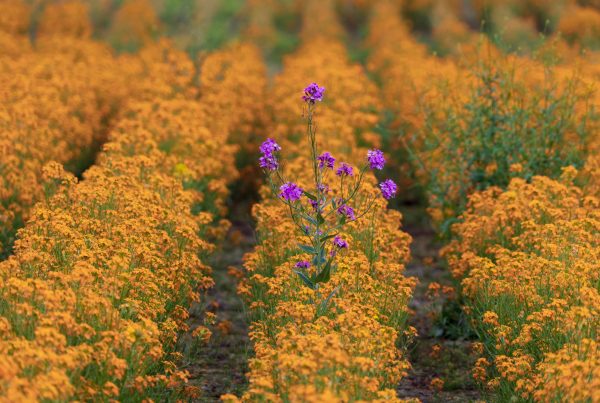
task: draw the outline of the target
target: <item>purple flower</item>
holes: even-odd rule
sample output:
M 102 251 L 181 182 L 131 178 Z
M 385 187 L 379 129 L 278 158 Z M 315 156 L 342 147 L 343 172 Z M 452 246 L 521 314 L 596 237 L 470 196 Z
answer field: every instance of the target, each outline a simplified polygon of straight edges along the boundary
M 315 200 L 309 200 L 310 205 L 312 206 L 315 211 L 318 210 L 319 204 L 320 203 Z
M 342 204 L 337 210 L 339 214 L 346 216 L 348 219 L 352 221 L 356 219 L 355 214 L 353 208 L 345 204 Z
M 319 161 L 319 168 L 324 168 L 324 167 L 333 169 L 332 168 L 334 167 L 335 159 L 329 152 L 324 152 L 317 158 Z
M 315 83 L 313 82 L 304 89 L 304 96 L 302 97 L 305 102 L 313 104 L 318 101 L 322 101 L 325 89 L 324 87 L 320 87 Z
M 397 185 L 390 179 L 388 179 L 380 183 L 380 186 L 383 197 L 388 200 L 392 198 L 396 195 L 397 191 Z
M 260 148 L 260 152 L 264 155 L 270 155 L 275 152 L 281 150 L 281 148 L 273 139 L 269 138 L 261 144 Z
M 336 171 L 336 175 L 341 177 L 346 176 L 354 176 L 353 167 L 344 162 L 342 162 L 340 166 Z
M 326 184 L 320 184 L 318 185 L 318 189 L 321 193 L 325 193 L 329 192 L 330 189 L 328 185 Z
M 273 139 L 269 138 L 265 141 L 264 141 L 260 147 L 260 151 L 262 155 L 259 159 L 259 164 L 261 168 L 265 168 L 271 171 L 276 170 L 279 166 L 278 161 L 274 153 L 282 149 Z
M 333 243 L 337 248 L 342 249 L 348 248 L 348 243 L 342 238 L 338 235 L 336 235 L 333 240 Z
M 376 169 L 380 170 L 384 168 L 385 162 L 386 162 L 382 151 L 376 149 L 374 150 L 369 150 L 367 154 L 367 158 L 371 169 Z
M 295 265 L 296 268 L 303 269 L 308 269 L 310 267 L 310 263 L 307 261 L 298 261 Z
M 287 182 L 280 186 L 281 193 L 278 195 L 287 201 L 291 202 L 299 200 L 303 194 L 303 189 L 297 185 L 291 182 Z
M 277 159 L 274 155 L 270 154 L 262 155 L 259 159 L 259 164 L 261 168 L 265 168 L 271 171 L 275 171 L 279 166 L 279 164 Z

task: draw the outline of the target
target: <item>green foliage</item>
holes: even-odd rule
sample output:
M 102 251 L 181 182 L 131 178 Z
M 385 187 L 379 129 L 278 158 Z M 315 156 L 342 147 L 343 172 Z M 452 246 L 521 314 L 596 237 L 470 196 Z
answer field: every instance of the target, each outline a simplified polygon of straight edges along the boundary
M 406 7 L 403 7 L 402 11 L 404 19 L 410 22 L 410 24 L 415 31 L 426 32 L 430 32 L 432 28 L 431 9 L 429 5 L 424 5 L 414 4 L 413 5 L 414 1 L 409 1 Z
M 420 164 L 427 167 L 427 189 L 432 207 L 440 209 L 444 216 L 440 227 L 447 233 L 451 224 L 466 206 L 468 196 L 474 191 L 496 186 L 505 188 L 512 177 L 521 177 L 527 180 L 538 174 L 557 178 L 565 166 L 581 167 L 585 159 L 590 126 L 597 119 L 593 108 L 587 106 L 577 78 L 571 78 L 566 86 L 559 88 L 557 82 L 548 74 L 541 84 L 525 82 L 525 78 L 518 79 L 513 70 L 496 65 L 481 63 L 473 73 L 475 84 L 471 86 L 466 101 L 462 101 L 459 93 L 446 94 L 447 101 L 441 109 L 438 104 L 429 106 L 425 112 L 426 122 L 423 134 L 415 148 L 421 147 L 423 151 L 416 156 Z
M 196 11 L 196 0 L 166 0 L 160 16 L 163 23 L 165 23 L 170 30 L 176 29 L 182 25 L 186 25 L 190 23 Z
M 288 54 L 294 51 L 298 45 L 300 41 L 298 34 L 301 22 L 298 14 L 291 8 L 289 4 L 286 4 L 280 11 L 274 14 L 273 19 L 273 24 L 277 32 L 276 38 L 272 48 L 269 53 L 268 59 L 276 63 L 280 63 L 284 55 Z
M 235 27 L 235 17 L 243 5 L 243 0 L 230 0 L 226 1 L 223 1 L 220 8 L 214 16 L 204 38 L 202 48 L 206 50 L 212 50 L 220 48 L 230 38 Z

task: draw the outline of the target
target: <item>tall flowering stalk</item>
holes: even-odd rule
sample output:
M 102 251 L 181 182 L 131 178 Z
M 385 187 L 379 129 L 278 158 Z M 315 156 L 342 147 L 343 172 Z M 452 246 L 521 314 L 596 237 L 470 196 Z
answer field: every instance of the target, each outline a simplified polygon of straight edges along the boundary
M 360 191 L 367 169 L 382 170 L 385 164 L 385 158 L 381 150 L 369 150 L 363 167 L 355 174 L 355 167 L 343 161 L 336 168 L 336 158 L 329 152 L 319 152 L 315 124 L 315 111 L 319 102 L 323 99 L 325 88 L 313 83 L 304 89 L 303 99 L 306 105 L 306 139 L 309 145 L 313 182 L 310 190 L 303 189 L 299 185 L 285 177 L 279 159 L 281 148 L 273 139 L 267 139 L 260 147 L 261 155 L 259 162 L 265 172 L 274 195 L 289 208 L 289 214 L 306 241 L 298 245 L 298 251 L 311 255 L 310 260 L 300 260 L 295 265 L 294 271 L 306 286 L 315 291 L 317 295 L 317 303 L 326 308 L 337 288 L 322 301 L 319 289 L 319 283 L 327 283 L 336 267 L 335 259 L 350 247 L 349 242 L 341 236 L 342 228 L 352 221 L 357 221 L 370 211 L 378 197 L 389 199 L 395 196 L 398 187 L 390 178 L 380 184 L 381 196 L 371 196 Z

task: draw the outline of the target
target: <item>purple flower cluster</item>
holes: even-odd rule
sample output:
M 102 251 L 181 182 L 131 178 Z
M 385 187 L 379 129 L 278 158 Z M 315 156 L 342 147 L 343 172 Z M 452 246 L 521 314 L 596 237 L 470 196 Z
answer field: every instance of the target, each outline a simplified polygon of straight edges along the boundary
M 397 191 L 397 185 L 390 179 L 388 179 L 380 183 L 380 186 L 383 197 L 388 200 L 392 198 L 396 195 Z
M 346 216 L 349 220 L 353 221 L 356 219 L 355 214 L 353 208 L 345 204 L 344 204 L 339 207 L 338 206 L 337 212 L 341 215 L 342 215 Z
M 279 166 L 277 158 L 275 154 L 276 152 L 281 150 L 281 148 L 273 139 L 269 138 L 265 141 L 264 141 L 260 147 L 261 156 L 259 159 L 259 163 L 260 167 L 271 171 L 275 171 Z
M 305 269 L 311 268 L 310 267 L 310 263 L 307 261 L 298 261 L 295 265 L 296 268 Z
M 375 149 L 373 150 L 369 150 L 367 153 L 367 159 L 371 169 L 376 169 L 381 170 L 384 166 L 386 161 L 383 152 L 380 150 Z
M 279 196 L 288 202 L 292 202 L 297 201 L 302 197 L 303 193 L 303 189 L 299 187 L 299 186 L 292 182 L 287 182 L 280 186 L 280 192 Z
M 260 148 L 260 152 L 263 154 L 271 154 L 273 153 L 281 150 L 281 148 L 273 139 L 269 138 L 261 144 Z
M 323 169 L 324 168 L 328 168 L 333 169 L 335 162 L 335 158 L 328 152 L 324 152 L 317 158 L 319 162 L 319 168 Z
M 336 172 L 336 175 L 341 177 L 346 176 L 354 176 L 353 167 L 344 162 L 342 162 Z
M 271 171 L 276 171 L 279 166 L 279 164 L 275 156 L 271 154 L 272 155 L 264 155 L 259 158 L 259 164 L 261 168 L 264 168 Z
M 322 101 L 325 88 L 323 87 L 319 87 L 319 85 L 313 82 L 307 86 L 304 90 L 304 94 L 302 98 L 305 102 L 313 104 L 318 101 Z
M 338 235 L 336 235 L 333 240 L 333 243 L 337 248 L 342 249 L 348 248 L 348 243 L 342 238 Z

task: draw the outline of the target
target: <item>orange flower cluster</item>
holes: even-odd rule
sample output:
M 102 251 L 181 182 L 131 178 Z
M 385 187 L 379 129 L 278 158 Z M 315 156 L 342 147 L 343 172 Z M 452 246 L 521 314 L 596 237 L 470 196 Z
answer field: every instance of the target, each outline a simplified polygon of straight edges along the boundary
M 583 185 L 584 190 L 586 194 L 595 196 L 600 198 L 600 154 L 592 154 L 588 159 L 582 171 L 582 175 L 581 181 Z
M 517 45 L 530 45 L 535 43 L 537 31 L 546 33 L 550 31 L 562 36 L 572 43 L 578 46 L 599 48 L 600 42 L 600 33 L 599 28 L 600 14 L 593 1 L 585 1 L 571 0 L 551 2 L 543 0 L 477 0 L 473 3 L 477 21 L 485 20 L 492 30 L 500 35 L 500 42 Z M 512 37 L 519 41 L 511 41 Z
M 16 34 L 21 35 L 27 33 L 30 25 L 31 7 L 21 0 L 1 0 L 0 5 L 2 12 L 0 15 L 0 36 L 8 35 L 12 35 Z
M 88 39 L 58 34 L 50 36 L 43 36 L 38 39 L 34 51 L 25 36 L 8 34 L 5 38 L 0 34 L 0 78 L 2 84 L 0 91 L 0 256 L 8 252 L 13 241 L 15 232 L 28 218 L 30 208 L 43 197 L 42 166 L 52 160 L 65 164 L 69 170 L 78 173 L 91 162 L 97 145 L 103 141 L 111 119 L 127 93 L 127 86 L 116 59 L 107 47 Z M 88 21 L 82 15 L 77 20 Z
M 586 46 L 594 47 L 596 49 L 600 48 L 600 12 L 597 8 L 589 7 L 581 7 L 574 5 L 565 10 L 562 14 L 557 28 L 559 32 L 563 34 L 568 41 L 580 44 Z
M 529 184 L 521 179 L 513 179 L 505 192 L 495 187 L 472 195 L 468 208 L 461 218 L 463 222 L 454 225 L 455 238 L 444 251 L 454 276 L 461 280 L 463 292 L 467 299 L 467 308 L 492 360 L 492 366 L 478 365 L 477 378 L 496 390 L 503 401 L 515 398 L 539 401 L 597 401 L 600 382 L 600 351 L 597 345 L 597 331 L 600 325 L 600 297 L 597 287 L 600 276 L 600 197 L 572 184 L 578 172 L 573 168 L 566 168 L 559 181 L 536 175 Z M 600 178 L 597 171 L 588 181 L 598 186 Z
M 302 25 L 300 31 L 300 39 L 305 42 L 315 38 L 326 39 L 332 41 L 338 41 L 343 39 L 345 31 L 337 16 L 335 5 L 335 0 L 329 0 L 322 3 L 315 1 L 306 1 L 302 6 L 301 12 L 302 14 Z
M 229 106 L 249 102 L 233 89 L 229 67 L 244 77 L 243 87 L 260 79 L 254 52 L 236 48 L 223 50 L 231 64 L 223 67 L 223 80 L 210 86 L 210 93 L 195 89 L 196 69 L 185 53 L 173 50 L 167 42 L 161 42 L 122 60 L 123 74 L 131 78 L 134 97 L 122 111 L 96 164 L 84 174 L 84 180 L 79 183 L 57 163 L 49 163 L 43 170 L 45 201 L 36 205 L 26 226 L 20 231 L 14 254 L 0 266 L 0 400 L 15 401 L 56 400 L 115 400 L 164 399 L 166 395 L 179 391 L 187 379 L 187 373 L 176 367 L 180 354 L 174 351 L 177 335 L 188 328 L 186 307 L 212 284 L 210 270 L 200 259 L 214 248 L 203 235 L 212 231 L 214 216 L 208 210 L 220 211 L 224 207 L 225 183 L 237 176 L 233 164 L 235 148 L 226 145 L 228 130 L 245 119 Z M 212 104 L 212 91 L 230 100 L 218 110 Z M 208 330 L 197 328 L 192 332 L 205 340 Z M 217 233 L 227 228 L 223 221 Z
M 466 23 L 462 21 L 450 5 L 445 2 L 441 1 L 436 3 L 431 13 L 432 25 L 432 31 L 431 35 L 434 42 L 434 48 L 438 53 L 443 54 L 457 55 L 467 53 L 472 46 L 476 44 L 479 36 L 477 32 L 472 31 Z
M 447 94 L 448 102 L 437 99 L 429 102 L 427 118 L 428 125 L 421 133 L 422 148 L 419 159 L 427 162 L 419 176 L 427 182 L 432 216 L 439 223 L 452 218 L 463 209 L 471 192 L 493 186 L 506 187 L 511 177 L 530 178 L 535 175 L 559 176 L 561 168 L 567 165 L 582 166 L 590 150 L 589 145 L 596 126 L 591 87 L 579 74 L 577 66 L 550 68 L 529 58 L 498 55 L 491 57 L 481 55 L 477 67 L 471 68 L 472 76 L 463 88 L 455 87 Z
M 386 210 L 384 201 L 380 198 L 373 213 L 358 223 L 351 224 L 342 236 L 350 242 L 350 249 L 338 257 L 338 268 L 320 290 L 324 296 L 339 287 L 332 299 L 332 306 L 326 314 L 317 317 L 313 291 L 304 286 L 292 269 L 296 260 L 307 257 L 299 254 L 296 247 L 301 237 L 286 211 L 285 206 L 268 197 L 268 191 L 263 190 L 264 201 L 254 207 L 260 241 L 255 251 L 246 256 L 245 264 L 250 276 L 240 284 L 238 291 L 248 300 L 253 320 L 250 333 L 256 356 L 250 360 L 249 387 L 242 401 L 313 401 L 396 400 L 394 386 L 410 366 L 395 343 L 405 341 L 414 333 L 406 324 L 408 313 L 407 304 L 416 281 L 403 277 L 404 265 L 409 256 L 410 237 L 399 229 L 401 214 Z M 284 70 L 276 79 L 268 104 L 273 119 L 269 132 L 284 149 L 287 175 L 303 186 L 310 180 L 308 154 L 299 138 L 305 133 L 301 118 L 302 87 L 314 80 L 326 88 L 325 101 L 318 105 L 316 113 L 319 147 L 350 163 L 358 164 L 364 161 L 366 150 L 358 148 L 357 143 L 377 121 L 378 102 L 375 89 L 359 66 L 350 63 L 342 44 L 331 37 L 319 37 L 313 32 L 298 51 L 284 60 Z M 306 9 L 321 16 L 330 14 L 332 2 L 314 1 Z M 375 178 L 369 175 L 366 187 L 371 194 L 377 192 Z M 224 400 L 235 401 L 235 396 L 225 395 Z
M 278 0 L 247 0 L 243 9 L 244 27 L 242 34 L 245 40 L 251 41 L 259 46 L 266 53 L 278 57 L 280 53 L 285 52 L 296 44 L 297 40 L 294 30 L 297 28 L 297 5 L 292 2 L 282 2 Z M 277 18 L 281 21 L 286 21 L 285 27 L 278 27 L 275 22 Z
M 210 220 L 206 215 L 192 216 L 190 209 L 196 195 L 184 189 L 181 181 L 162 163 L 167 157 L 178 158 L 161 149 L 158 139 L 151 138 L 152 133 L 174 132 L 182 122 L 176 114 L 158 110 L 166 104 L 183 100 L 157 99 L 153 105 L 132 105 L 128 117 L 120 119 L 98 164 L 86 172 L 84 181 L 78 184 L 55 163 L 45 167 L 45 189 L 55 195 L 34 209 L 30 223 L 22 230 L 15 246 L 15 254 L 1 264 L 3 300 L 8 302 L 1 311 L 3 327 L 1 348 L 4 372 L 0 385 L 0 394 L 9 400 L 16 401 L 25 399 L 48 400 L 123 398 L 163 385 L 180 383 L 186 375 L 174 369 L 173 358 L 168 352 L 187 317 L 185 303 L 198 298 L 196 285 L 203 289 L 211 285 L 208 268 L 201 263 L 197 252 L 210 251 L 210 245 L 200 239 L 197 232 Z M 149 375 L 163 368 L 167 375 Z M 126 145 L 138 146 L 131 151 Z
M 148 0 L 126 0 L 121 5 L 113 18 L 108 36 L 111 41 L 117 48 L 127 50 L 134 50 L 152 41 L 160 30 L 160 22 L 152 3 Z
M 422 146 L 421 138 L 415 138 L 415 133 L 425 126 L 424 111 L 428 102 L 443 99 L 451 84 L 458 86 L 464 79 L 464 73 L 451 60 L 439 58 L 429 54 L 425 45 L 419 42 L 412 36 L 408 27 L 401 19 L 399 7 L 396 2 L 383 0 L 374 6 L 369 20 L 369 35 L 365 44 L 372 50 L 367 61 L 367 68 L 377 77 L 381 84 L 380 94 L 384 107 L 384 122 L 388 131 L 386 148 L 398 156 L 394 159 L 401 163 L 396 169 L 403 174 L 401 186 L 408 187 L 415 182 L 411 174 L 413 170 L 408 150 L 416 144 L 419 150 Z
M 432 46 L 436 51 L 455 54 L 464 43 L 469 42 L 482 31 L 489 35 L 491 40 L 507 49 L 518 51 L 525 49 L 534 49 L 541 43 L 540 32 L 545 36 L 550 33 L 555 37 L 561 36 L 578 46 L 598 48 L 600 38 L 597 5 L 594 1 L 568 0 L 557 1 L 537 0 L 474 0 L 466 4 L 458 0 L 392 0 L 402 8 L 402 13 L 418 31 L 427 31 L 431 32 Z M 339 0 L 344 4 L 347 0 Z
M 82 38 L 88 38 L 92 32 L 92 25 L 89 16 L 89 7 L 80 0 L 68 0 L 60 2 L 47 4 L 45 6 L 37 27 L 37 37 L 43 37 L 56 35 L 63 36 L 70 36 Z
M 383 103 L 390 114 L 391 147 L 403 157 L 404 146 L 417 156 L 417 177 L 429 186 L 432 219 L 439 224 L 461 212 L 459 198 L 467 199 L 472 192 L 492 186 L 489 190 L 471 196 L 467 212 L 460 217 L 461 223 L 454 226 L 455 239 L 445 251 L 455 276 L 462 281 L 463 291 L 469 302 L 467 307 L 486 346 L 492 363 L 482 356 L 473 372 L 476 378 L 498 392 L 501 401 L 519 398 L 540 401 L 594 401 L 600 398 L 595 392 L 599 380 L 597 338 L 599 301 L 597 289 L 600 255 L 599 234 L 600 159 L 594 155 L 600 148 L 600 141 L 590 105 L 597 105 L 598 94 L 593 84 L 598 78 L 597 55 L 573 58 L 575 52 L 563 42 L 553 41 L 540 50 L 540 55 L 562 62 L 551 68 L 526 57 L 506 56 L 491 44 L 482 41 L 468 69 L 451 59 L 439 59 L 430 55 L 413 39 L 399 17 L 397 5 L 385 1 L 373 7 L 368 44 L 373 50 L 367 65 L 380 78 Z M 499 114 L 495 136 L 486 143 L 468 130 L 487 120 L 480 108 L 492 100 L 492 115 Z M 584 167 L 573 185 L 575 171 L 568 167 L 560 181 L 534 176 L 541 173 L 560 176 L 561 167 L 571 163 Z M 559 141 L 544 141 L 543 128 L 555 126 L 562 134 Z M 501 153 L 500 145 L 507 140 L 520 144 L 519 153 Z M 473 40 L 459 24 L 445 16 L 468 45 L 473 47 Z M 546 121 L 536 105 L 549 105 L 559 99 Z M 425 5 L 443 23 L 441 2 L 434 4 Z M 530 116 L 530 120 L 517 124 L 519 114 Z M 469 102 L 469 94 L 477 94 L 481 99 Z M 493 185 L 509 187 L 506 193 Z M 553 165 L 543 166 L 554 155 Z
M 246 152 L 252 152 L 249 148 L 254 142 L 252 138 L 253 134 L 265 124 L 266 119 L 264 105 L 264 97 L 267 85 L 267 71 L 258 48 L 247 44 L 234 44 L 229 46 L 227 51 L 216 52 L 207 56 L 203 61 L 200 82 L 203 102 L 210 108 L 209 114 L 215 114 L 222 113 L 223 109 L 233 111 L 223 122 L 228 133 L 230 142 L 239 146 Z
M 216 124 L 222 125 L 212 129 L 221 133 L 224 129 L 228 134 L 229 143 L 238 148 L 236 162 L 240 170 L 240 178 L 238 190 L 242 192 L 254 192 L 260 187 L 261 175 L 256 163 L 257 153 L 260 141 L 257 135 L 263 131 L 266 123 L 265 94 L 267 87 L 267 71 L 261 55 L 257 47 L 246 44 L 230 45 L 228 52 L 216 52 L 207 56 L 203 61 L 202 73 L 200 79 L 203 100 L 210 110 L 210 114 L 217 114 L 222 110 L 231 110 L 230 114 Z
M 369 57 L 369 69 L 378 75 L 382 84 L 382 95 L 389 119 L 387 127 L 390 146 L 401 161 L 413 161 L 416 176 L 427 190 L 431 215 L 435 223 L 444 229 L 462 211 L 471 192 L 493 186 L 505 187 L 512 176 L 528 178 L 537 174 L 558 176 L 562 166 L 573 164 L 582 167 L 596 126 L 595 113 L 591 106 L 595 103 L 593 83 L 596 77 L 588 69 L 594 63 L 585 59 L 551 68 L 531 58 L 503 54 L 490 43 L 482 42 L 466 66 L 460 65 L 451 58 L 441 59 L 427 54 L 425 49 L 412 38 L 403 24 L 393 3 L 383 2 L 374 7 L 368 44 L 375 50 Z M 410 168 L 407 162 L 401 169 L 409 173 Z
M 422 62 L 430 65 L 432 58 L 427 55 L 426 47 L 415 40 L 412 36 L 409 29 L 401 19 L 399 7 L 392 1 L 381 1 L 372 10 L 369 23 L 369 35 L 365 44 L 372 49 L 367 62 L 367 68 L 383 80 L 381 97 L 386 108 L 393 111 L 394 119 L 393 128 L 397 128 L 405 122 L 414 126 L 420 126 L 420 120 L 410 117 L 416 114 L 418 106 L 418 97 L 416 91 L 421 89 L 426 82 L 425 73 L 429 73 L 431 69 L 427 68 L 418 69 L 414 66 L 422 66 Z M 396 80 L 401 74 L 406 75 L 404 80 Z

